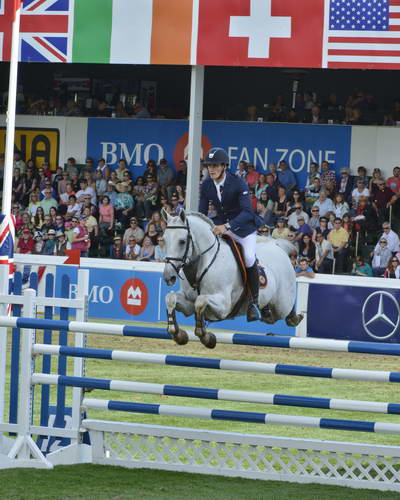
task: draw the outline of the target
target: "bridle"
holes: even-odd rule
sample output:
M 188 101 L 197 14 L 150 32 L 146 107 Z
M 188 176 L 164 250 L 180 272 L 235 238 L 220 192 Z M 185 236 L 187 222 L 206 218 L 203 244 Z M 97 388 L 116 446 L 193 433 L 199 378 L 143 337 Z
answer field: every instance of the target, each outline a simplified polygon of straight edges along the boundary
M 190 260 L 188 257 L 190 246 L 195 249 L 194 243 L 188 220 L 186 218 L 186 224 L 181 226 L 169 226 L 167 225 L 165 229 L 184 229 L 188 232 L 188 236 L 186 240 L 186 246 L 182 258 L 165 256 L 165 261 L 173 267 L 177 275 L 181 279 L 183 279 L 180 273 L 183 271 L 188 281 L 192 288 L 198 291 L 200 290 L 200 284 L 202 280 L 215 261 L 220 249 L 220 240 L 216 235 L 213 243 L 205 250 L 198 255 L 194 260 Z M 199 278 L 197 278 L 197 265 L 200 258 L 212 249 L 217 243 L 217 248 L 215 253 L 208 266 L 203 271 Z M 175 262 L 181 263 L 177 266 Z

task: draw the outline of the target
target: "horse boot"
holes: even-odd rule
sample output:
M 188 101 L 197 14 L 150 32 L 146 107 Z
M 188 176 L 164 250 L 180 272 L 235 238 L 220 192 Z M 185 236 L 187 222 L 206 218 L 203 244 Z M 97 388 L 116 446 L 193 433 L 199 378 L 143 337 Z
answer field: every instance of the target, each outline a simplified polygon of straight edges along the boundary
M 258 266 L 256 261 L 253 266 L 249 268 L 246 268 L 248 278 L 248 282 L 250 290 L 250 295 L 249 302 L 247 310 L 247 321 L 250 322 L 257 321 L 261 320 L 261 314 L 258 306 L 259 286 L 259 279 Z

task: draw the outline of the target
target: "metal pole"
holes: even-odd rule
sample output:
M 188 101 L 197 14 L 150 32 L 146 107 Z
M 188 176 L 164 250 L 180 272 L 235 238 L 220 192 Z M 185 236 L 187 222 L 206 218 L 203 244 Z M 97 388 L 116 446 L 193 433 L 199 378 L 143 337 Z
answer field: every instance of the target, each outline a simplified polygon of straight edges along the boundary
M 8 103 L 6 127 L 6 142 L 5 153 L 4 176 L 2 208 L 2 214 L 9 216 L 11 212 L 12 184 L 15 128 L 16 105 L 19 47 L 20 12 L 20 7 L 17 5 L 15 12 L 15 18 L 13 23 L 9 81 L 8 96 Z
M 197 66 L 192 66 L 191 79 L 191 89 L 190 106 L 189 127 L 188 150 L 188 167 L 186 193 L 186 208 L 189 210 L 198 210 L 199 200 L 200 163 L 201 159 L 201 145 L 202 131 L 203 109 L 204 79 L 204 66 Z

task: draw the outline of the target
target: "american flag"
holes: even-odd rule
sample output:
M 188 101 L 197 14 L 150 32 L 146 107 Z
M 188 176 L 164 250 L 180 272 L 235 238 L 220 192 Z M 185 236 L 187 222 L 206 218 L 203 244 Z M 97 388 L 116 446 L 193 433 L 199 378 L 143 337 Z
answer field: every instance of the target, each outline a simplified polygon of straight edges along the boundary
M 5 265 L 9 266 L 9 293 L 13 292 L 12 291 L 12 282 L 14 275 L 14 261 L 13 257 L 14 253 L 15 227 L 14 217 L 0 214 L 0 265 Z
M 20 60 L 28 62 L 68 62 L 70 58 L 70 39 L 69 35 L 70 19 L 70 0 L 24 0 L 21 11 L 20 32 L 21 45 L 20 50 Z M 0 0 L 0 60 L 10 60 L 13 11 L 14 0 Z
M 388 68 L 393 69 L 400 66 L 400 0 L 326 0 L 323 58 L 323 67 L 336 68 Z

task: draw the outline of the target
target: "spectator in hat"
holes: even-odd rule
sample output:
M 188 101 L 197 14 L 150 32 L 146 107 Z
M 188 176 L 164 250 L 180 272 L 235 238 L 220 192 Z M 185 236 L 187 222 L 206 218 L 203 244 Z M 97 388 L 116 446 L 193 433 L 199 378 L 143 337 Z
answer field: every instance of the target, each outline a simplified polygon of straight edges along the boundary
M 343 195 L 344 199 L 347 203 L 351 198 L 351 194 L 353 190 L 353 180 L 351 176 L 350 177 L 350 172 L 349 168 L 343 166 L 340 170 L 340 175 L 337 188 L 337 192 Z
M 58 207 L 58 203 L 52 196 L 52 192 L 51 188 L 46 188 L 44 191 L 44 198 L 40 201 L 40 205 L 43 209 L 45 215 L 49 215 L 50 209 L 53 206 L 56 210 Z
M 34 242 L 34 247 L 32 251 L 33 254 L 42 254 L 43 246 L 44 248 L 43 233 L 40 231 L 35 231 L 33 236 Z
M 110 250 L 110 257 L 113 259 L 122 259 L 124 258 L 124 254 L 121 236 L 118 235 L 113 238 L 113 243 Z
M 22 234 L 18 241 L 17 245 L 18 253 L 25 254 L 29 254 L 33 253 L 34 245 L 35 243 L 30 230 L 28 229 L 22 229 Z
M 45 255 L 55 255 L 56 247 L 56 231 L 53 229 L 49 229 L 47 232 L 47 239 L 44 243 L 44 245 L 42 249 L 42 254 Z
M 60 256 L 64 256 L 66 255 L 65 250 L 66 252 L 68 242 L 67 241 L 66 237 L 63 231 L 60 230 L 56 232 L 56 242 L 55 255 Z

